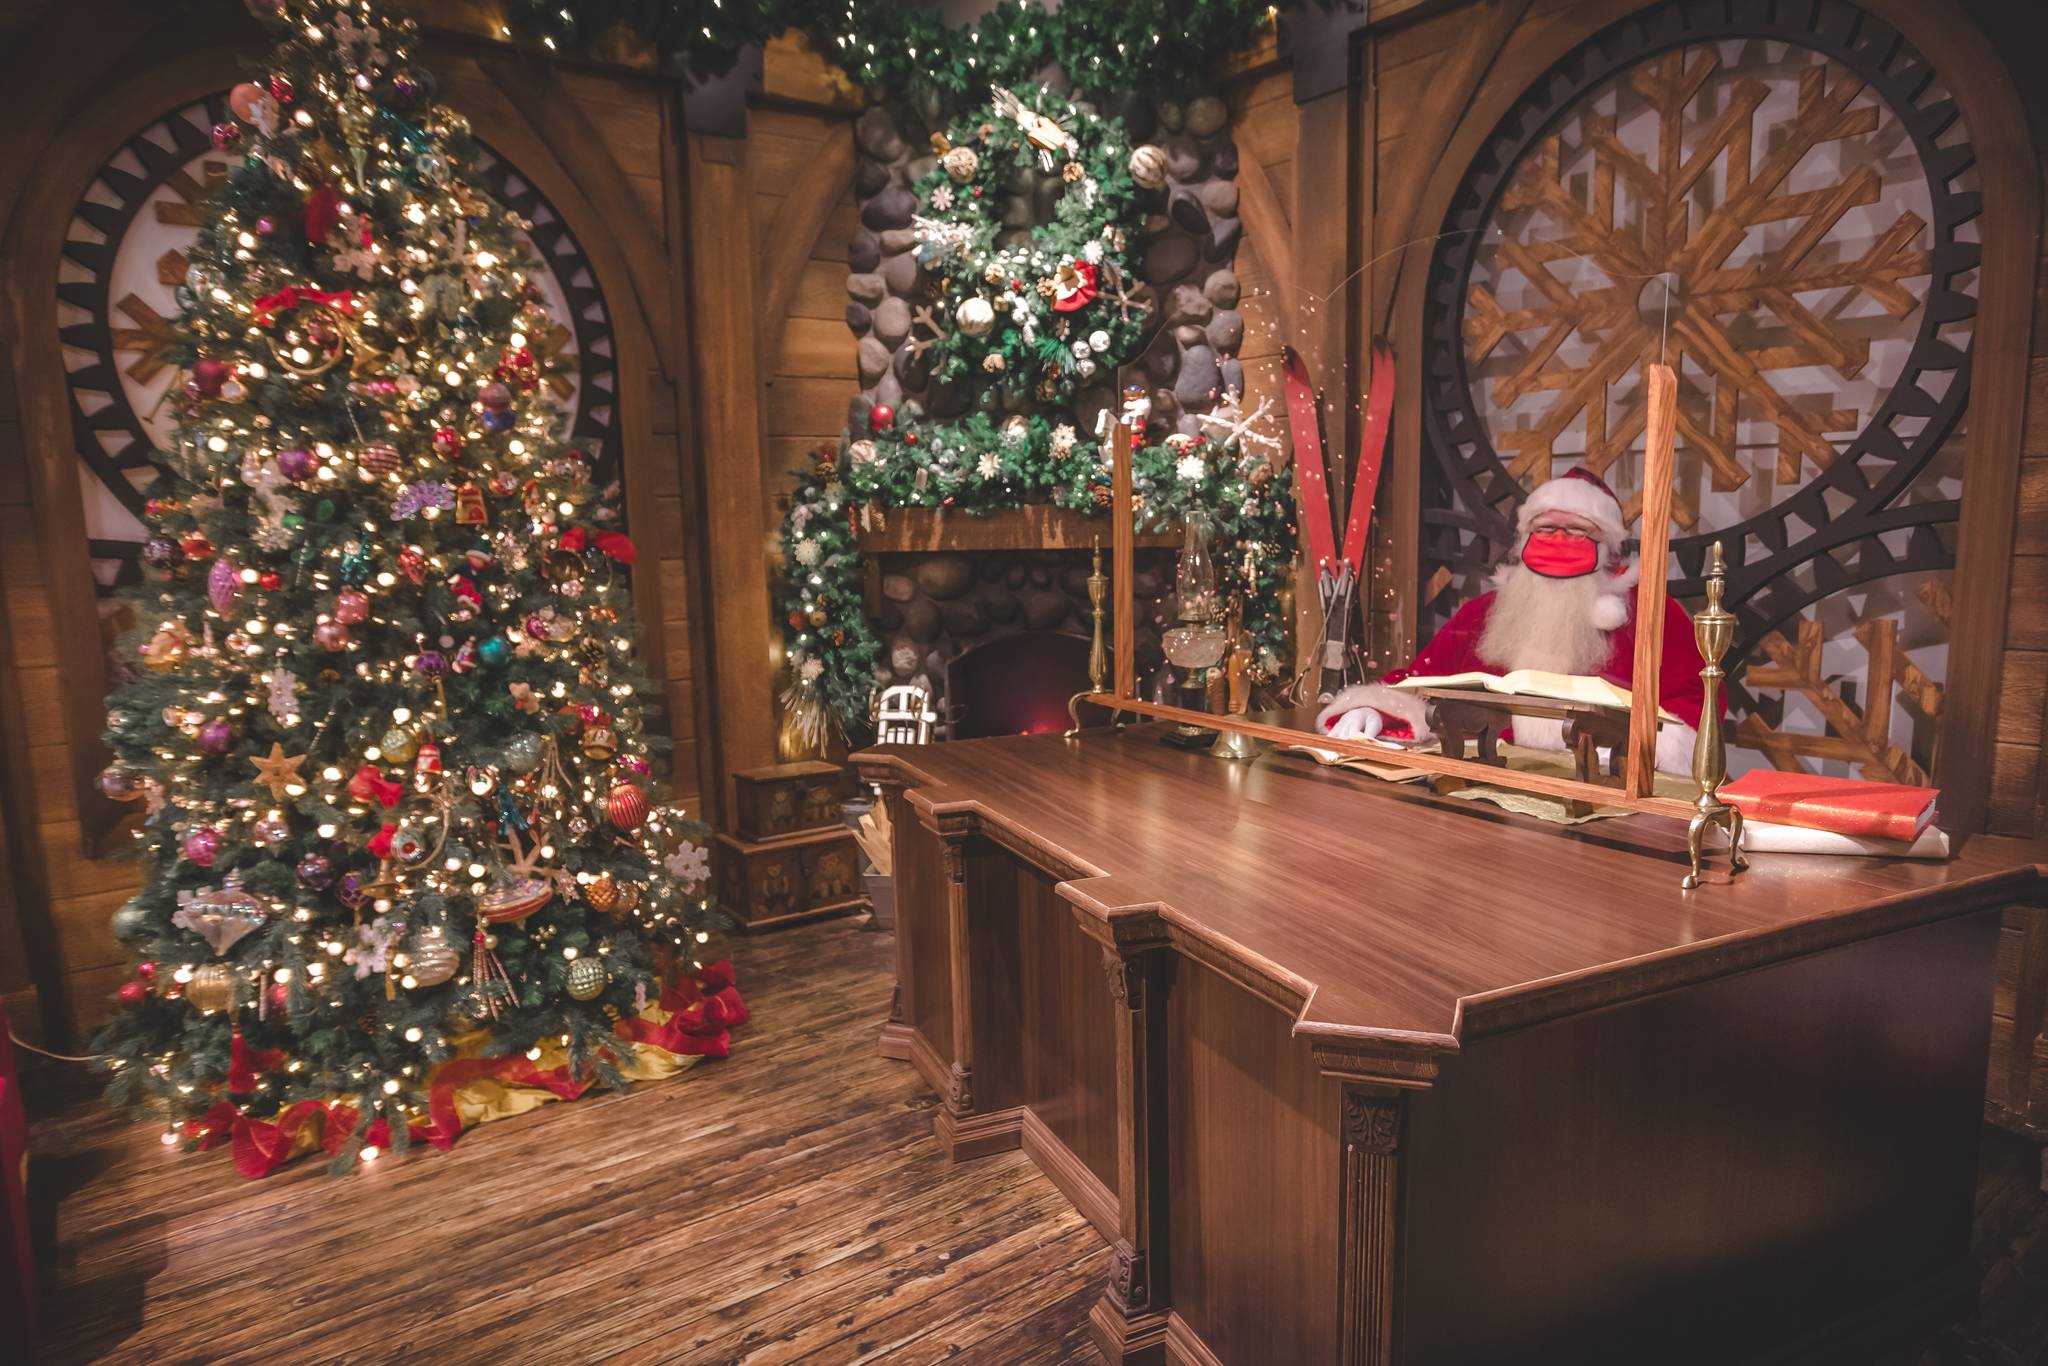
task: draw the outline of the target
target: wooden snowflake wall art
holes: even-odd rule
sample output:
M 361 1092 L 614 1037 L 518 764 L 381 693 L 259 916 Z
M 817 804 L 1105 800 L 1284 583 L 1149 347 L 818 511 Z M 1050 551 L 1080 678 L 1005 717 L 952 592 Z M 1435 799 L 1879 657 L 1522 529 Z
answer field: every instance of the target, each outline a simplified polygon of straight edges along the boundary
M 1680 375 L 1679 470 L 1672 505 L 1673 593 L 1695 595 L 1707 544 L 1722 539 L 1730 557 L 1730 602 L 1740 621 L 1734 659 L 1751 663 L 1730 693 L 1739 733 L 1765 762 L 1903 777 L 1924 773 L 1934 751 L 1947 633 L 1928 596 L 1945 591 L 1960 503 L 1959 451 L 1976 288 L 1974 152 L 1934 72 L 1895 32 L 1858 8 L 1831 0 L 1801 6 L 1673 0 L 1614 25 L 1551 70 L 1503 118 L 1454 199 L 1433 262 L 1425 320 L 1420 628 L 1426 638 L 1511 549 L 1514 509 L 1532 486 L 1581 465 L 1605 477 L 1639 517 L 1645 365 L 1663 359 Z

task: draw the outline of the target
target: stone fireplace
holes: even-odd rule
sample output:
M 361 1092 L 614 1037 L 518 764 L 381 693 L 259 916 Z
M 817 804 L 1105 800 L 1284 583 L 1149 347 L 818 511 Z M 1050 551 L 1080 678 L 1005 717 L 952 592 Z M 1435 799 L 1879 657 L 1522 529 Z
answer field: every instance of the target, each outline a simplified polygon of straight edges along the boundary
M 956 516 L 925 528 L 906 509 L 892 514 L 889 532 L 865 547 L 870 568 L 869 614 L 883 647 L 883 664 L 892 682 L 922 682 L 930 688 L 942 739 L 1065 728 L 1067 698 L 1088 686 L 1087 659 L 1092 633 L 1092 611 L 1087 589 L 1091 561 L 1088 549 L 1070 548 L 1101 528 L 1091 521 L 1035 508 L 988 518 Z M 1135 596 L 1139 606 L 1136 663 L 1141 683 L 1163 663 L 1159 642 L 1174 567 L 1170 536 L 1143 537 L 1136 558 Z

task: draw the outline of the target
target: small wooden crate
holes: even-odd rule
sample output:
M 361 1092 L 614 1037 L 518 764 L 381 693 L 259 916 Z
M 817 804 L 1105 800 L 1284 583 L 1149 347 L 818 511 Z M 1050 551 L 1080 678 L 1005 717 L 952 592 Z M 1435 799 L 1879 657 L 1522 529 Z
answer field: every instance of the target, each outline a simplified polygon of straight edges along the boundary
M 816 760 L 744 770 L 734 774 L 736 792 L 735 823 L 739 837 L 755 842 L 775 840 L 841 825 L 841 805 L 849 790 L 849 771 L 837 765 Z
M 725 834 L 717 836 L 717 872 L 722 907 L 749 931 L 814 919 L 864 908 L 868 903 L 857 839 L 851 827 L 837 825 L 775 840 L 756 841 Z

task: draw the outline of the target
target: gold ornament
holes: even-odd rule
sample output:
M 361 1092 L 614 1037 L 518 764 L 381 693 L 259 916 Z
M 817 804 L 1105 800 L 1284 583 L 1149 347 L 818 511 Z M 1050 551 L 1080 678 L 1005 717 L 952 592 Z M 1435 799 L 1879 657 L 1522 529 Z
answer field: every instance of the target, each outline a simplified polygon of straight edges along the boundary
M 408 727 L 393 724 L 382 736 L 379 743 L 379 748 L 384 758 L 395 763 L 409 762 L 417 752 L 419 742 L 418 735 Z
M 282 802 L 305 791 L 304 779 L 298 768 L 305 761 L 306 755 L 289 756 L 284 753 L 280 743 L 273 741 L 269 755 L 250 759 L 258 773 L 251 785 L 269 788 L 273 801 Z
M 591 1000 L 602 994 L 609 983 L 608 975 L 602 962 L 594 955 L 585 955 L 572 960 L 569 965 L 566 981 L 567 991 L 572 998 L 581 1001 Z
M 324 374 L 337 364 L 346 350 L 353 326 L 343 308 L 323 302 L 300 301 L 281 312 L 269 322 L 266 340 L 269 350 L 280 369 L 297 378 L 306 379 Z
M 603 874 L 587 885 L 583 893 L 586 903 L 601 914 L 608 914 L 617 908 L 619 885 L 610 874 Z
M 462 957 L 456 947 L 449 942 L 444 927 L 433 924 L 422 930 L 417 941 L 407 952 L 409 976 L 414 986 L 430 987 L 439 985 L 453 978 Z
M 1165 154 L 1161 148 L 1152 144 L 1144 144 L 1132 151 L 1129 161 L 1129 169 L 1133 181 L 1142 189 L 1155 190 L 1162 188 L 1166 182 L 1167 175 Z
M 178 632 L 168 627 L 155 632 L 142 653 L 146 663 L 152 671 L 166 672 L 176 669 L 183 660 L 186 650 L 185 642 Z
M 186 999 L 197 1009 L 207 1014 L 233 1009 L 235 993 L 235 973 L 225 963 L 206 963 L 195 970 L 185 989 Z

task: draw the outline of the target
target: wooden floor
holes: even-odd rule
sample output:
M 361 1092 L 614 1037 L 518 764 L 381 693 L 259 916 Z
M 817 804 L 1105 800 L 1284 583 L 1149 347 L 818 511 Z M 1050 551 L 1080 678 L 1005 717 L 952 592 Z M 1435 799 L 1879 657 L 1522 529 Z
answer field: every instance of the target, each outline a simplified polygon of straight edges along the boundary
M 32 1180 L 47 1264 L 44 1360 L 436 1361 L 769 1363 L 1096 1362 L 1083 1323 L 1109 1269 L 1100 1239 L 1018 1152 L 951 1167 L 929 1134 L 934 1102 L 907 1066 L 879 1059 L 873 1046 L 892 980 L 889 937 L 841 920 L 737 944 L 740 982 L 755 1010 L 729 1061 L 703 1064 L 675 1082 L 559 1106 L 471 1132 L 447 1155 L 424 1152 L 334 1180 L 309 1161 L 256 1183 L 238 1177 L 223 1151 L 186 1157 L 83 1099 L 36 1123 Z M 1988 1130 L 1977 1227 L 1984 1302 L 1971 1322 L 1874 1366 L 2013 1366 L 2048 1360 L 2048 1197 L 2038 1192 L 2039 1150 Z

